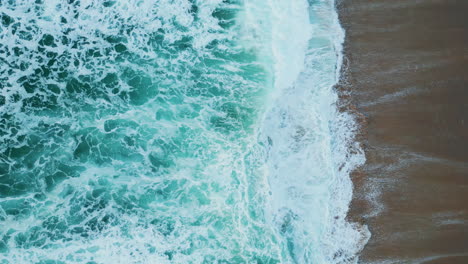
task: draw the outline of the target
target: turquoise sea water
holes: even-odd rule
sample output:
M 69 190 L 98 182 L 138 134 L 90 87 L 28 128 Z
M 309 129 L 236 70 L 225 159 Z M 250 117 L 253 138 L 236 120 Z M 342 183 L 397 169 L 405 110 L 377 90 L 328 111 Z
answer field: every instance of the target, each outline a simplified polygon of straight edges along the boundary
M 344 220 L 351 194 L 349 172 L 365 158 L 353 142 L 354 124 L 351 116 L 336 111 L 337 96 L 332 88 L 337 80 L 340 67 L 342 33 L 332 1 L 276 0 L 255 1 L 204 0 L 115 0 L 1 0 L 0 8 L 0 263 L 330 263 L 354 263 L 366 232 Z

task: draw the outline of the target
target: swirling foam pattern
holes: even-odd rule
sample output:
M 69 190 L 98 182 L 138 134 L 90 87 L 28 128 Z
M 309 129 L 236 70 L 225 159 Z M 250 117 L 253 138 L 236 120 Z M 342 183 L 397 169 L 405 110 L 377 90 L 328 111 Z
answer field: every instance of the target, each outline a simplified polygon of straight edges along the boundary
M 348 142 L 352 137 L 352 119 L 334 112 L 335 95 L 331 88 L 336 81 L 339 58 L 336 52 L 336 32 L 341 32 L 334 13 L 333 2 L 319 1 L 309 4 L 302 0 L 238 1 L 234 0 L 1 0 L 0 6 L 0 264 L 37 263 L 43 264 L 82 263 L 339 263 L 354 261 L 356 232 L 344 219 L 350 197 L 349 170 L 364 158 L 358 152 L 356 161 L 349 163 Z M 348 237 L 336 245 L 337 232 Z M 337 130 L 345 133 L 344 139 L 333 135 Z M 344 193 L 333 200 L 333 192 Z M 347 164 L 341 175 L 337 170 Z M 316 40 L 312 37 L 317 32 L 321 34 Z

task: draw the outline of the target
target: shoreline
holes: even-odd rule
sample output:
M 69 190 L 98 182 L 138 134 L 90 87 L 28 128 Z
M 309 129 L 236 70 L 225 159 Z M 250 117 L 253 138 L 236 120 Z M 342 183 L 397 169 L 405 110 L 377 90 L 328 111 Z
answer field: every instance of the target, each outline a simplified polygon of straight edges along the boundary
M 356 138 L 366 154 L 366 163 L 351 174 L 353 185 L 353 197 L 347 218 L 351 222 L 367 225 L 371 233 L 370 239 L 359 256 L 359 263 L 452 263 L 468 263 L 468 206 L 464 203 L 468 198 L 468 129 L 464 119 L 468 114 L 468 105 L 464 102 L 468 95 L 468 79 L 465 75 L 468 67 L 468 23 L 463 14 L 468 12 L 468 4 L 454 0 L 440 1 L 401 1 L 337 0 L 336 5 L 340 23 L 346 33 L 343 48 L 343 62 L 339 81 L 335 88 L 339 95 L 339 109 L 353 114 L 359 126 Z

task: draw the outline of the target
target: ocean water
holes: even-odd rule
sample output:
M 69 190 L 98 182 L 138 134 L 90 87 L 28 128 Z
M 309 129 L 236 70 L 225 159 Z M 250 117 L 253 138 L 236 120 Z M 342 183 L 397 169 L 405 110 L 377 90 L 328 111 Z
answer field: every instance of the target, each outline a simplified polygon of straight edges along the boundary
M 337 110 L 337 95 L 333 88 L 339 77 L 343 35 L 332 0 L 114 0 L 0 0 L 0 264 L 129 263 L 356 263 L 356 255 L 368 238 L 366 228 L 346 222 L 345 218 L 352 192 L 349 172 L 364 161 L 364 155 L 353 139 L 356 127 L 353 116 Z

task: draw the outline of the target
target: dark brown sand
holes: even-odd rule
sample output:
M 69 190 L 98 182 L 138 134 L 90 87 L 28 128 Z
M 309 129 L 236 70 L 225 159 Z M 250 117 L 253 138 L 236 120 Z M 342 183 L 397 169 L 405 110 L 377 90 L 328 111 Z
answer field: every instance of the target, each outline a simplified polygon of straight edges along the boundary
M 355 188 L 349 216 L 351 220 L 367 224 L 373 236 L 361 254 L 360 263 L 399 263 L 468 264 L 468 0 L 336 0 L 341 22 L 346 31 L 345 52 L 345 77 L 341 86 L 344 92 L 350 91 L 350 101 L 364 117 L 362 121 L 367 162 L 353 177 Z

